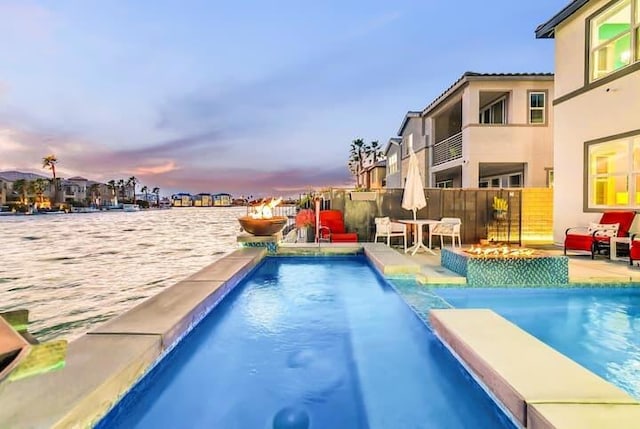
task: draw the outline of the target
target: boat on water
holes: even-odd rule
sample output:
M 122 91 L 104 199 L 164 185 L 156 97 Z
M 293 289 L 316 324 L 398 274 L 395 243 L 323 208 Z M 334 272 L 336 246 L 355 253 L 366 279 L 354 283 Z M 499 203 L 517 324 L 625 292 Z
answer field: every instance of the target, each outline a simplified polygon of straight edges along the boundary
M 140 206 L 137 204 L 123 204 L 123 210 L 126 212 L 131 212 L 140 211 Z
M 98 208 L 94 207 L 72 207 L 71 210 L 72 213 L 93 213 L 101 211 Z

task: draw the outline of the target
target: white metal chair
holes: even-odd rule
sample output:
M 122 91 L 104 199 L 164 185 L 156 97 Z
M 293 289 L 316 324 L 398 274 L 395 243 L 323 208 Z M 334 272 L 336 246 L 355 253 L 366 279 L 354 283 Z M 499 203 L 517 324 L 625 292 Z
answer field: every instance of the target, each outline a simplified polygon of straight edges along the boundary
M 441 243 L 440 247 L 443 248 L 443 236 L 451 237 L 452 243 L 452 247 L 456 247 L 456 237 L 458 240 L 458 246 L 461 247 L 461 238 L 460 234 L 461 224 L 461 218 L 451 218 L 443 217 L 439 223 L 431 225 L 429 229 L 429 241 L 431 244 L 433 235 L 439 235 Z
M 396 222 L 391 221 L 389 217 L 380 217 L 373 219 L 375 220 L 376 230 L 374 240 L 376 243 L 379 237 L 386 237 L 387 245 L 390 246 L 390 241 L 391 237 L 403 237 L 403 241 L 405 252 L 407 247 L 407 225 L 402 223 Z

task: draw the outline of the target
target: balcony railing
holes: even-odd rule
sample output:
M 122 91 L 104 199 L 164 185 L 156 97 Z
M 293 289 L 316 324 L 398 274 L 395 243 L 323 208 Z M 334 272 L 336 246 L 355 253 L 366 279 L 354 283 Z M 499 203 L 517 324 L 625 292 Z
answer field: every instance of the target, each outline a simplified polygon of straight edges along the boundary
M 433 160 L 432 165 L 435 166 L 451 161 L 462 158 L 462 132 L 460 132 L 447 138 L 435 144 L 433 148 Z

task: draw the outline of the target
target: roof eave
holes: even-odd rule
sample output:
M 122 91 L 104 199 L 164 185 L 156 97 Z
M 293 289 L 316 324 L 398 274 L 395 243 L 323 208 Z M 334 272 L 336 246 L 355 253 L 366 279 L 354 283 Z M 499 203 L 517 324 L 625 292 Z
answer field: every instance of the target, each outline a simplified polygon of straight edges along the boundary
M 402 123 L 399 129 L 397 134 L 398 136 L 402 136 L 402 131 L 403 133 L 404 129 L 408 123 L 411 118 L 420 117 L 421 113 L 422 112 L 414 111 L 408 111 L 404 118 Z
M 583 6 L 588 3 L 589 0 L 574 0 L 559 12 L 546 22 L 538 26 L 535 31 L 536 38 L 555 38 L 555 28 L 576 12 Z

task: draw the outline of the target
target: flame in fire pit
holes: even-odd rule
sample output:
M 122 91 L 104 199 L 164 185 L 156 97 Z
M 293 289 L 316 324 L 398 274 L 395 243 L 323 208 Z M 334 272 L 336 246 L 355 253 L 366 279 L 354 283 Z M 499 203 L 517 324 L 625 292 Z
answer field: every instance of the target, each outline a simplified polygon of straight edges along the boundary
M 486 258 L 528 258 L 536 256 L 538 253 L 532 249 L 517 247 L 512 247 L 506 244 L 496 243 L 497 244 L 483 245 L 473 245 L 469 248 L 463 251 L 473 257 Z
M 273 216 L 273 209 L 282 202 L 282 198 L 274 199 L 273 198 L 268 201 L 264 201 L 257 205 L 252 207 L 252 211 L 248 216 L 254 219 L 271 219 Z

